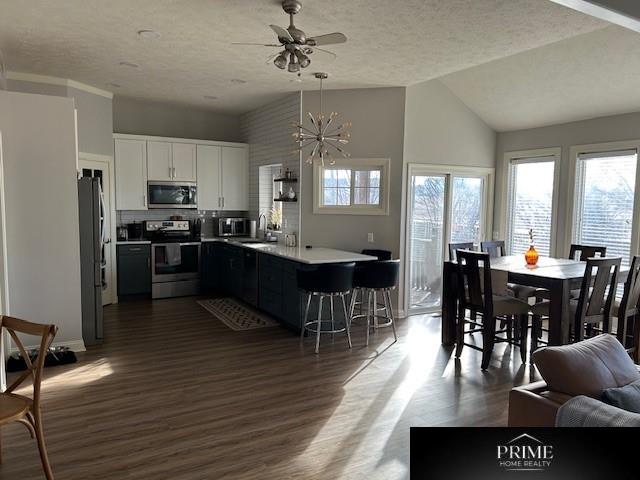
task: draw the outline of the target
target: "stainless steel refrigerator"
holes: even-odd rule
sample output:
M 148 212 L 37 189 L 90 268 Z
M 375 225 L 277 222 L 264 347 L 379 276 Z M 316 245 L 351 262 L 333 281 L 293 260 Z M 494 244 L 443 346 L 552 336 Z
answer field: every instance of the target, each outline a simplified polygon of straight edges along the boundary
M 78 182 L 79 220 L 81 272 L 82 331 L 85 345 L 95 345 L 103 342 L 103 318 L 102 291 L 106 285 L 104 252 L 105 242 L 104 222 L 105 216 L 104 204 L 100 182 L 99 178 L 82 177 Z

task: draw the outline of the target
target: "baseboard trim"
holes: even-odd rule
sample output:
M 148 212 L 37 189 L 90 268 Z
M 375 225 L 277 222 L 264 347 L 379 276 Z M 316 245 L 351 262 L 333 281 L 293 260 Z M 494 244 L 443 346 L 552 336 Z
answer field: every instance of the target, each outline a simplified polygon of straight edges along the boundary
M 395 309 L 394 311 L 394 315 L 398 318 L 406 318 L 407 316 L 406 311 L 403 309 Z
M 73 340 L 71 341 L 54 342 L 51 347 L 57 347 L 64 346 L 75 352 L 82 352 L 87 351 L 83 340 Z M 40 345 L 25 345 L 25 349 L 29 350 L 32 349 L 38 349 Z M 12 345 L 10 351 L 10 353 L 18 352 L 18 348 Z

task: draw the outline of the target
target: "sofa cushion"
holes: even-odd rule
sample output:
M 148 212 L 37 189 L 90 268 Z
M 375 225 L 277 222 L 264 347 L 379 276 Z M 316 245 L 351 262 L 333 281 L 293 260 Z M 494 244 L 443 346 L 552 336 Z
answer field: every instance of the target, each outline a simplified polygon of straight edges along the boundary
M 601 400 L 608 404 L 630 412 L 640 413 L 640 381 L 636 381 L 623 387 L 605 389 Z
M 625 350 L 615 337 L 607 334 L 602 335 L 570 345 L 549 347 L 542 348 L 533 353 L 533 361 L 551 391 L 561 392 L 571 396 L 584 395 L 600 399 L 604 390 L 611 388 L 621 387 L 640 379 L 640 375 L 633 362 Z

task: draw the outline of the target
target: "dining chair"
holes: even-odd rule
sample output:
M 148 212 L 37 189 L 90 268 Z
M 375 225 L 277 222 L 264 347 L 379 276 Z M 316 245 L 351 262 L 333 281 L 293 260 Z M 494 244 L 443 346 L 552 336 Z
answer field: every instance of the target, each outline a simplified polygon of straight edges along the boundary
M 2 426 L 15 422 L 20 423 L 27 428 L 32 438 L 36 439 L 42 465 L 47 480 L 53 480 L 54 478 L 47 453 L 44 437 L 41 408 L 41 383 L 45 359 L 49 348 L 57 332 L 57 327 L 53 325 L 42 325 L 3 315 L 0 319 L 0 333 L 7 331 L 16 345 L 26 364 L 27 369 L 13 381 L 7 389 L 0 394 L 0 431 Z M 30 358 L 18 334 L 40 337 L 40 341 L 37 355 L 34 359 Z M 14 393 L 16 389 L 30 378 L 32 385 L 32 398 Z M 0 464 L 1 462 L 1 440 L 0 442 Z
M 597 258 L 587 258 L 583 279 L 578 297 L 570 299 L 569 304 L 572 323 L 572 341 L 579 341 L 596 333 L 611 333 L 611 319 L 617 286 L 617 280 L 621 261 L 621 257 Z M 542 317 L 548 316 L 550 303 L 547 299 L 532 305 L 532 324 L 531 347 L 533 352 L 540 343 L 547 343 L 540 340 L 542 329 Z
M 458 272 L 459 310 L 457 326 L 457 336 L 456 357 L 460 358 L 464 345 L 482 352 L 481 367 L 484 371 L 488 368 L 495 343 L 506 342 L 519 347 L 522 361 L 526 362 L 526 353 L 529 304 L 510 295 L 497 295 L 493 293 L 494 289 L 492 283 L 490 254 L 483 252 L 474 252 L 466 250 L 458 250 L 456 254 L 458 259 Z M 506 328 L 496 330 L 496 320 L 508 318 L 513 318 L 516 325 L 516 334 L 514 338 L 510 337 L 509 332 L 512 327 L 511 320 L 507 321 Z M 469 343 L 465 343 L 465 335 L 472 334 L 480 331 L 482 335 L 482 347 Z M 480 315 L 480 320 L 465 319 L 464 313 L 467 309 Z M 465 330 L 466 323 L 472 326 L 470 330 Z M 502 333 L 506 334 L 507 338 L 498 336 Z
M 634 256 L 624 285 L 623 294 L 620 302 L 615 302 L 612 315 L 617 318 L 617 338 L 632 356 L 637 364 L 640 359 L 640 351 L 638 343 L 640 340 L 640 323 L 636 318 L 640 313 L 639 302 L 640 304 L 640 256 Z
M 610 257 L 608 258 L 588 258 L 579 296 L 575 304 L 574 337 L 576 341 L 584 340 L 585 334 L 591 337 L 594 330 L 600 333 L 611 333 L 611 316 L 618 284 L 617 280 L 621 263 L 621 257 Z
M 578 260 L 585 261 L 589 258 L 598 256 L 601 257 L 606 257 L 606 246 L 591 246 L 576 244 L 571 244 L 570 247 L 569 259 L 576 260 L 576 255 Z
M 456 250 L 475 250 L 474 242 L 461 242 L 459 243 L 448 243 L 449 261 L 456 261 L 457 257 L 456 256 Z
M 482 241 L 480 245 L 481 245 L 481 251 L 488 253 L 491 258 L 501 257 L 506 255 L 505 240 L 500 240 L 498 241 Z

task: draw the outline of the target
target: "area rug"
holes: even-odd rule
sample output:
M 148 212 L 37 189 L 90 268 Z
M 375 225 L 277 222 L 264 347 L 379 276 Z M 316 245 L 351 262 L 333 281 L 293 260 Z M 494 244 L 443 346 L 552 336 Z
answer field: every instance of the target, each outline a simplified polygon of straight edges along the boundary
M 197 303 L 230 328 L 236 331 L 241 331 L 278 326 L 278 322 L 271 318 L 232 298 L 217 298 L 197 301 Z

